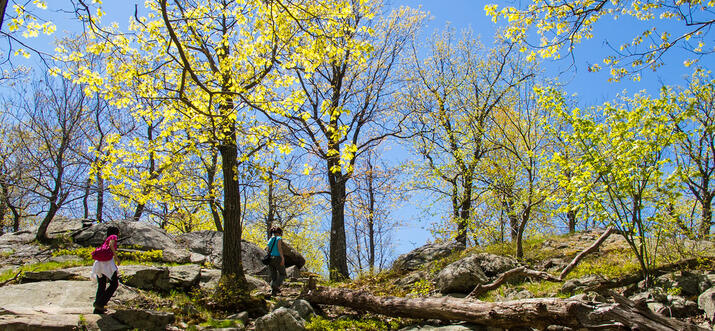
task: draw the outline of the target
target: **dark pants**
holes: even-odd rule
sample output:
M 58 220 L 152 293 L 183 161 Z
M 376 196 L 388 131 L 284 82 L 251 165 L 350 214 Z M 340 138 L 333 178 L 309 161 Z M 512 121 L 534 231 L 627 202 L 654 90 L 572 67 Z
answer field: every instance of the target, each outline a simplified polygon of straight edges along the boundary
M 95 299 L 94 306 L 97 307 L 103 307 L 107 304 L 114 293 L 118 286 L 118 278 L 116 270 L 109 281 L 109 286 L 105 288 L 107 281 L 107 277 L 103 275 L 100 277 L 98 277 L 98 286 Z
M 286 277 L 286 273 L 285 266 L 281 264 L 281 256 L 272 256 L 270 262 L 268 266 L 269 275 L 271 280 L 270 284 L 272 289 L 272 294 L 276 294 L 283 282 Z

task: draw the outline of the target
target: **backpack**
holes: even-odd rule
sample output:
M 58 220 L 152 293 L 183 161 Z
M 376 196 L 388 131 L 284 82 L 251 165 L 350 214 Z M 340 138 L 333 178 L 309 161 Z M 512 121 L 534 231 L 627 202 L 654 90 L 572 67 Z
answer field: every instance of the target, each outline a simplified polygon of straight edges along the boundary
M 92 258 L 97 261 L 110 261 L 113 257 L 113 253 L 109 246 L 109 242 L 112 238 L 116 243 L 117 237 L 116 235 L 112 235 L 106 238 L 102 245 L 96 248 L 91 254 Z

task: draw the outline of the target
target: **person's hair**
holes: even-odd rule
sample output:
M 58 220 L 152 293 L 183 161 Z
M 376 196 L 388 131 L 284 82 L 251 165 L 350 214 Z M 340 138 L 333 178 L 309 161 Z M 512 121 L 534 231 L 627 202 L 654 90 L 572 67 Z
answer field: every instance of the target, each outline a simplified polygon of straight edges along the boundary
M 281 235 L 283 234 L 282 228 L 278 226 L 274 226 L 270 229 L 270 233 L 272 234 L 276 234 Z
M 119 235 L 119 228 L 114 226 L 111 226 L 107 228 L 107 236 L 114 235 Z

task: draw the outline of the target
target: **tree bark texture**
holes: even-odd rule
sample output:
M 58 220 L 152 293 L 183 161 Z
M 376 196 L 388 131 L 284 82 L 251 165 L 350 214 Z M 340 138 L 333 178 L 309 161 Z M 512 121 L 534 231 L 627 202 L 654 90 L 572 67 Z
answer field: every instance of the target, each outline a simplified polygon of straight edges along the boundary
M 219 148 L 222 160 L 222 165 L 224 189 L 224 205 L 223 214 L 224 226 L 223 257 L 222 276 L 228 276 L 233 275 L 239 283 L 246 283 L 241 260 L 241 239 L 242 235 L 241 218 L 240 191 L 237 170 L 238 165 L 237 160 L 238 151 L 235 142 L 235 131 L 231 137 L 234 138 L 233 143 L 227 141 Z M 239 284 L 241 288 L 246 287 Z
M 503 328 L 528 327 L 542 329 L 552 325 L 586 329 L 627 330 L 707 330 L 702 328 L 658 315 L 650 311 L 639 308 L 625 298 L 617 297 L 614 303 L 589 304 L 584 302 L 570 299 L 550 298 L 527 299 L 501 302 L 485 302 L 449 297 L 404 298 L 400 297 L 379 297 L 364 292 L 338 288 L 317 287 L 305 289 L 301 296 L 312 304 L 323 304 L 343 306 L 390 316 L 423 319 L 459 320 L 477 324 Z
M 345 208 L 346 184 L 342 174 L 329 172 L 330 191 L 331 199 L 331 225 L 330 240 L 329 267 L 330 279 L 334 280 L 349 279 L 349 273 L 347 263 L 347 250 L 346 243 L 345 220 L 344 212 Z M 331 167 L 333 162 L 328 162 Z

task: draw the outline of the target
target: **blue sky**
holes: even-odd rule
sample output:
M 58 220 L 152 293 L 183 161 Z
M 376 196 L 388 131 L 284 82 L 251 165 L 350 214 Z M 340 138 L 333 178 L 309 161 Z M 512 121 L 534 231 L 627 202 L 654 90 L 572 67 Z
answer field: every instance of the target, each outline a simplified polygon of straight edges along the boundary
M 580 106 L 596 105 L 612 99 L 625 90 L 630 94 L 643 89 L 654 95 L 662 84 L 684 84 L 683 78 L 691 71 L 682 65 L 685 53 L 676 49 L 665 57 L 666 64 L 656 72 L 644 72 L 642 81 L 636 83 L 626 80 L 619 83 L 607 83 L 608 76 L 606 72 L 593 73 L 585 70 L 590 64 L 601 63 L 604 56 L 612 54 L 605 44 L 606 39 L 615 45 L 627 40 L 643 29 L 644 25 L 625 19 L 614 21 L 609 18 L 597 24 L 595 37 L 579 45 L 576 50 L 573 67 L 567 70 L 571 64 L 570 59 L 557 62 L 547 61 L 544 66 L 547 75 L 559 78 L 561 82 L 566 84 L 565 89 L 568 93 L 577 95 Z M 442 29 L 448 24 L 459 31 L 466 28 L 471 28 L 475 35 L 479 35 L 484 43 L 488 45 L 497 28 L 484 13 L 483 6 L 493 1 L 463 0 L 391 0 L 390 5 L 395 7 L 403 5 L 414 7 L 420 6 L 424 10 L 430 13 L 430 19 L 421 33 L 423 38 L 429 36 L 437 29 Z M 405 224 L 395 234 L 396 254 L 402 254 L 429 241 L 432 237 L 427 230 L 429 223 L 435 220 L 428 217 L 420 217 L 419 206 L 424 204 L 424 197 L 417 197 L 392 214 Z M 116 21 L 124 28 L 133 15 L 135 4 L 139 4 L 140 13 L 143 8 L 143 1 L 131 0 L 110 0 L 104 2 L 104 8 L 108 14 L 104 21 Z M 82 28 L 74 21 L 66 19 L 69 15 L 48 13 L 48 17 L 57 17 L 56 23 L 58 30 L 55 36 L 62 36 L 64 31 L 78 31 Z M 32 44 L 52 51 L 51 38 L 40 38 L 32 41 Z M 50 9 L 62 1 L 69 7 L 69 0 L 50 0 Z M 711 68 L 713 59 L 707 59 L 700 64 Z M 500 0 L 495 2 L 503 5 L 506 1 Z

